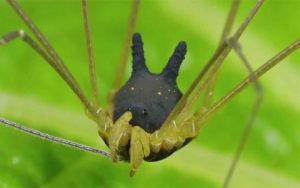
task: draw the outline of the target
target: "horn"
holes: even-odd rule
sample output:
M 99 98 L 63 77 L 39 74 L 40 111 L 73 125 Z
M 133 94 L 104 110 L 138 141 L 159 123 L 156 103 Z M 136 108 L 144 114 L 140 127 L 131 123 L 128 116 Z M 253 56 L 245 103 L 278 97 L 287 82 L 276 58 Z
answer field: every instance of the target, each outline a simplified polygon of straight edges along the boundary
M 132 40 L 132 55 L 133 59 L 132 70 L 132 74 L 134 74 L 142 71 L 143 72 L 147 72 L 148 70 L 148 69 L 145 64 L 144 52 L 143 47 L 143 42 L 140 33 L 134 33 Z
M 185 55 L 187 51 L 187 46 L 186 42 L 182 41 L 183 42 L 179 42 L 173 53 L 173 54 L 170 58 L 168 63 L 164 69 L 162 73 L 162 74 L 165 78 L 166 79 L 171 82 L 176 82 L 176 77 L 177 79 L 179 69 L 185 57 Z

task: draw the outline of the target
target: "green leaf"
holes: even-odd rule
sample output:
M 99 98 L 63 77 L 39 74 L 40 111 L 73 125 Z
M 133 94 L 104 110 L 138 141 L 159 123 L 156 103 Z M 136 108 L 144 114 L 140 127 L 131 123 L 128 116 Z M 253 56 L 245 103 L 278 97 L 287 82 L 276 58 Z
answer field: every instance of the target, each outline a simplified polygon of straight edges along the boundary
M 249 87 L 218 113 L 207 124 L 196 139 L 184 148 L 165 160 L 151 163 L 144 162 L 134 178 L 129 178 L 130 165 L 126 163 L 114 164 L 106 158 L 45 141 L 0 125 L 0 187 L 221 187 L 255 98 L 253 88 Z M 300 187 L 300 129 L 300 86 L 300 54 L 298 50 L 262 77 L 261 82 L 264 88 L 264 100 L 253 129 L 231 183 L 231 187 Z M 48 133 L 103 149 L 107 149 L 97 134 L 96 126 L 86 116 L 80 102 L 57 74 L 46 64 L 42 58 L 20 40 L 16 40 L 0 48 L 0 116 Z M 231 1 L 198 1 L 144 0 L 141 4 L 136 30 L 142 34 L 145 48 L 146 61 L 152 71 L 160 72 L 178 42 L 182 40 L 188 41 L 188 53 L 179 76 L 179 86 L 184 92 L 212 54 L 217 46 Z M 33 1 L 18 0 L 57 51 L 86 93 L 90 95 L 86 53 L 80 1 Z M 299 13 L 300 1 L 266 1 L 266 2 L 241 39 L 242 49 L 255 69 L 261 65 L 289 44 L 300 37 Z M 89 1 L 91 25 L 102 106 L 106 106 L 106 95 L 111 85 L 124 39 L 131 1 Z M 220 72 L 216 88 L 216 99 L 220 98 L 240 81 L 247 76 L 247 72 L 235 55 L 231 54 Z M 6 2 L 0 1 L 0 35 L 22 28 L 33 36 L 27 28 Z M 256 2 L 254 1 L 243 1 L 235 27 L 236 28 Z M 129 65 L 127 75 L 131 73 Z

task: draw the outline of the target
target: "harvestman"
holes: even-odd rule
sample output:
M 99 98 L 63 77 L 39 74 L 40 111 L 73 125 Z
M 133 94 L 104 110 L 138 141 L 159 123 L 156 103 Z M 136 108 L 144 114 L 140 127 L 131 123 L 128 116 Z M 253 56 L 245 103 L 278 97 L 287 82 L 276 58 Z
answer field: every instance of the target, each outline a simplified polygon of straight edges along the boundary
M 44 58 L 69 86 L 77 96 L 85 108 L 89 117 L 97 123 L 99 135 L 110 148 L 110 153 L 104 151 L 46 134 L 20 125 L 0 117 L 0 122 L 7 125 L 36 136 L 73 147 L 110 157 L 115 162 L 122 160 L 131 161 L 131 174 L 132 177 L 143 160 L 154 161 L 163 159 L 182 147 L 195 137 L 208 119 L 250 84 L 254 84 L 257 95 L 249 120 L 230 168 L 226 176 L 223 187 L 227 187 L 248 137 L 262 99 L 262 89 L 257 79 L 297 49 L 300 45 L 300 38 L 277 54 L 256 70 L 253 70 L 239 47 L 238 40 L 246 28 L 263 4 L 263 0 L 258 1 L 235 32 L 231 30 L 240 4 L 240 0 L 233 0 L 231 8 L 217 49 L 205 66 L 200 72 L 183 96 L 177 87 L 176 79 L 181 64 L 187 51 L 187 46 L 185 42 L 180 42 L 176 48 L 168 63 L 161 74 L 154 74 L 149 72 L 146 66 L 143 51 L 143 42 L 140 34 L 134 32 L 140 1 L 134 0 L 128 26 L 125 40 L 112 90 L 108 93 L 108 109 L 103 109 L 99 106 L 95 67 L 88 15 L 87 0 L 82 0 L 82 6 L 88 55 L 90 82 L 92 90 L 92 101 L 88 99 L 66 66 L 42 34 L 15 0 L 6 0 L 33 32 L 39 43 L 36 42 L 22 30 L 9 33 L 0 38 L 0 45 L 3 45 L 15 39 L 19 38 L 29 45 Z M 232 48 L 250 74 L 233 89 L 217 102 L 212 102 L 216 79 L 219 69 Z M 132 41 L 133 68 L 132 75 L 128 82 L 122 87 L 122 83 L 129 54 L 131 37 Z M 195 104 L 201 96 L 205 97 L 200 107 L 194 110 Z

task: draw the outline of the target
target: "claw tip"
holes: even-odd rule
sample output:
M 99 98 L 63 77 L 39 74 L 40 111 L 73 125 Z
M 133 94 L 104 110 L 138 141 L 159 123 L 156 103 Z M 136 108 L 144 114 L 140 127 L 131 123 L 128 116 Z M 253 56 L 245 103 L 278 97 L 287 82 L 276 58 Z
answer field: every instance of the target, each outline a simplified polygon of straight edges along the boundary
M 136 171 L 136 169 L 131 169 L 130 173 L 130 177 L 133 177 L 135 175 Z

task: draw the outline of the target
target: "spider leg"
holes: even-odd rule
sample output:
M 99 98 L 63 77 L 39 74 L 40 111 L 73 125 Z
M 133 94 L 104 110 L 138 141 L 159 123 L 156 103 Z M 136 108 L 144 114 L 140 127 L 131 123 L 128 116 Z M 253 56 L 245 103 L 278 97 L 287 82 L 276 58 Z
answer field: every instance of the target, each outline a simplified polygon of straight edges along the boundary
M 20 30 L 8 33 L 0 38 L 0 46 L 8 43 L 15 39 L 19 38 L 27 44 L 45 59 L 48 64 L 56 71 L 71 88 L 81 101 L 86 107 L 92 109 L 92 107 L 88 100 L 85 97 L 80 88 L 77 84 L 74 85 L 72 80 L 66 75 L 64 71 L 62 71 L 57 63 L 49 56 L 47 52 L 46 52 L 23 30 Z
M 222 33 L 219 43 L 220 46 L 223 43 L 225 43 L 230 34 L 234 22 L 240 5 L 240 0 L 233 0 L 231 6 L 231 8 L 227 17 L 227 19 Z M 214 74 L 212 79 L 208 85 L 207 90 L 206 88 L 205 98 L 202 106 L 209 107 L 211 104 L 214 93 L 216 82 L 218 75 L 219 71 L 217 71 L 216 74 Z M 223 58 L 224 59 L 219 59 L 219 61 L 223 61 L 225 59 Z M 218 66 L 219 63 L 217 63 L 213 66 Z
M 85 35 L 87 48 L 88 56 L 89 74 L 91 87 L 92 93 L 92 101 L 93 105 L 97 110 L 99 107 L 99 97 L 97 83 L 96 71 L 95 66 L 95 62 L 93 50 L 93 45 L 90 32 L 90 26 L 89 22 L 88 11 L 87 0 L 82 0 L 82 6 L 83 16 Z
M 164 123 L 161 128 L 161 133 L 167 130 L 170 125 L 171 127 L 171 121 L 175 120 L 178 121 L 179 114 L 187 113 L 192 115 L 192 109 L 195 103 L 203 93 L 204 88 L 206 88 L 214 77 L 224 60 L 228 55 L 232 48 L 232 46 L 227 44 L 227 42 L 223 42 L 219 46 L 216 51 L 208 62 L 195 79 L 192 84 L 187 91 L 181 98 Z M 232 37 L 237 42 L 241 35 L 247 27 L 258 11 L 262 5 L 264 1 L 262 0 L 258 0 L 254 7 L 252 9 Z M 206 77 L 208 78 L 206 80 L 203 84 L 202 80 Z M 208 77 L 207 74 L 211 74 Z M 180 122 L 177 123 L 180 125 Z M 183 117 L 185 116 L 180 116 Z
M 40 43 L 42 44 L 46 51 L 45 53 L 41 48 L 27 35 L 22 32 L 15 32 L 15 34 L 11 33 L 8 34 L 2 38 L 1 37 L 2 45 L 17 37 L 26 38 L 26 40 L 30 40 L 30 42 L 24 41 L 28 44 L 47 60 L 47 61 L 65 81 L 76 95 L 77 95 L 80 100 L 90 113 L 96 115 L 96 110 L 86 97 L 79 85 L 74 78 L 61 59 L 43 35 L 34 24 L 24 11 L 18 4 L 15 0 L 6 0 L 16 12 L 22 19 L 25 23 L 31 30 Z
M 127 30 L 121 54 L 117 68 L 117 71 L 114 79 L 112 88 L 107 97 L 108 101 L 108 105 L 111 112 L 113 111 L 112 102 L 114 96 L 117 90 L 121 87 L 122 83 L 122 79 L 124 78 L 127 62 L 129 56 L 130 44 L 132 36 L 133 35 L 136 24 L 137 17 L 140 3 L 140 0 L 133 0 L 132 5 L 131 11 L 127 28 Z
M 240 143 L 230 167 L 228 171 L 224 182 L 223 187 L 227 187 L 231 179 L 235 169 L 238 161 L 242 152 L 251 130 L 253 126 L 254 120 L 259 109 L 262 99 L 262 88 L 260 84 L 257 80 L 254 80 L 254 84 L 256 93 L 256 98 L 254 103 L 246 126 L 244 130 L 243 134 L 239 143 Z M 246 58 L 243 54 L 241 49 L 239 45 L 233 38 L 229 39 L 228 38 L 232 29 L 232 26 L 236 17 L 238 9 L 240 4 L 240 0 L 233 0 L 232 2 L 231 9 L 228 15 L 226 23 L 221 37 L 220 44 L 226 42 L 231 46 L 242 61 L 248 71 L 250 75 L 253 71 L 250 64 Z M 200 108 L 196 114 L 196 116 L 200 116 L 211 106 L 212 100 L 214 93 L 216 82 L 219 71 L 219 68 L 214 75 L 212 75 L 211 81 L 207 85 L 207 86 L 203 103 Z M 220 58 L 218 61 L 222 62 L 226 58 Z M 218 62 L 213 66 L 217 67 L 219 63 Z
M 11 32 L 7 34 L 0 38 L 0 46 L 5 44 L 15 39 L 19 38 L 34 49 L 36 52 L 40 54 L 53 69 L 57 71 L 60 76 L 68 83 L 68 80 L 66 80 L 66 76 L 61 71 L 56 63 L 32 38 L 22 30 L 18 30 L 18 31 Z M 0 118 L 0 122 L 7 125 L 11 127 L 13 127 L 19 130 L 39 137 L 66 145 L 88 151 L 102 154 L 108 157 L 110 157 L 110 155 L 104 151 L 95 149 L 76 143 L 46 134 L 33 129 L 27 128 L 13 122 Z M 101 112 L 96 112 L 99 113 Z
M 144 159 L 145 157 L 149 156 L 150 152 L 150 139 L 149 141 L 150 136 L 148 132 L 147 134 L 142 128 L 138 126 L 134 126 L 133 128 L 132 126 L 132 132 L 130 142 L 130 148 L 129 153 L 130 151 L 130 156 L 131 170 L 130 175 L 132 178 L 135 174 L 138 168 Z
M 104 140 L 108 140 L 108 145 L 111 151 L 111 157 L 113 162 L 117 162 L 119 160 L 126 160 L 130 159 L 131 167 L 130 177 L 134 176 L 138 168 L 144 159 L 145 157 L 149 156 L 150 152 L 150 134 L 144 131 L 141 127 L 137 126 L 130 125 L 129 122 L 132 118 L 132 113 L 128 111 L 121 116 L 114 124 L 109 124 L 105 125 L 105 131 L 99 131 L 100 135 Z M 117 158 L 120 156 L 124 156 L 125 153 L 127 153 L 128 147 L 130 141 L 129 156 L 125 156 L 125 159 Z
M 179 147 L 183 144 L 185 139 L 192 138 L 196 136 L 201 127 L 201 124 L 199 124 L 195 121 L 195 117 L 199 118 L 203 114 L 207 113 L 207 106 L 203 106 L 195 113 L 193 112 L 194 104 L 198 101 L 199 97 L 203 94 L 205 89 L 211 84 L 221 65 L 233 47 L 224 40 L 219 46 L 215 53 L 195 79 L 192 84 L 189 88 L 187 92 L 183 95 L 162 126 L 159 130 L 155 132 L 151 135 L 150 140 L 151 146 L 153 150 L 158 151 L 164 147 L 170 148 L 171 147 Z M 238 41 L 241 35 L 247 27 L 258 11 L 262 5 L 264 1 L 263 0 L 259 0 L 252 9 L 239 27 L 233 35 L 232 40 Z M 233 2 L 233 6 L 232 11 L 236 12 L 238 7 L 236 4 L 237 1 Z M 234 17 L 229 20 L 226 25 L 231 25 Z M 226 26 L 229 30 L 232 27 Z M 230 32 L 227 31 L 223 33 Z M 233 15 L 236 13 L 232 13 Z
M 25 132 L 34 136 L 36 136 L 42 139 L 48 140 L 53 142 L 68 146 L 69 147 L 75 148 L 93 153 L 102 155 L 106 157 L 111 158 L 110 154 L 107 152 L 103 150 L 92 148 L 92 147 L 81 144 L 68 140 L 64 139 L 51 135 L 38 131 L 34 129 L 28 128 L 14 122 L 4 119 L 0 117 L 0 123 L 1 123 L 12 128 L 14 128 L 20 131 Z
M 205 112 L 195 118 L 195 123 L 201 126 L 199 129 L 203 127 L 206 121 L 211 117 L 229 102 L 239 93 L 243 91 L 249 84 L 254 83 L 256 88 L 260 88 L 259 83 L 258 85 L 257 79 L 280 62 L 286 57 L 297 50 L 300 46 L 300 39 L 298 39 L 273 57 L 260 67 L 251 73 L 246 79 L 241 82 L 234 88 L 230 91 L 222 98 L 218 101 L 209 109 Z M 235 168 L 247 139 L 252 127 L 255 115 L 256 115 L 260 105 L 262 97 L 261 89 L 258 89 L 257 98 L 253 106 L 249 119 L 245 128 L 239 145 L 224 182 L 223 187 L 228 187 L 229 182 L 232 177 Z M 237 53 L 246 64 L 248 64 L 247 61 L 239 50 L 236 50 Z
M 255 88 L 256 98 L 251 110 L 249 118 L 245 127 L 241 138 L 237 149 L 233 160 L 227 173 L 226 176 L 223 186 L 224 188 L 227 187 L 231 180 L 237 164 L 245 145 L 247 141 L 252 128 L 254 123 L 255 118 L 257 114 L 261 104 L 263 95 L 263 91 L 262 87 L 260 83 L 257 79 L 254 79 L 253 82 Z M 243 53 L 239 45 L 236 41 L 232 40 L 229 40 L 229 41 L 233 47 L 234 50 L 245 66 L 248 71 L 250 76 L 253 72 L 253 70 L 250 64 Z
M 231 90 L 223 97 L 215 103 L 201 116 L 196 117 L 195 119 L 195 123 L 201 125 L 200 129 L 204 126 L 205 122 L 217 112 L 227 103 L 233 99 L 233 98 L 250 84 L 252 83 L 264 74 L 269 70 L 279 63 L 285 58 L 294 52 L 299 48 L 300 48 L 300 38 L 299 38 L 284 49 L 274 56 L 261 66 L 250 74 L 247 78 L 242 81 L 235 87 Z
M 126 112 L 117 120 L 113 126 L 107 127 L 105 132 L 103 133 L 106 135 L 104 135 L 108 141 L 109 149 L 110 147 L 113 162 L 117 162 L 118 150 L 121 147 L 125 147 L 127 146 L 130 139 L 131 134 L 132 130 L 132 126 L 129 123 L 129 122 L 132 118 L 132 116 L 131 112 Z
M 220 43 L 219 44 L 223 43 L 230 34 L 234 22 L 240 5 L 241 0 L 233 0 L 231 6 L 231 8 L 227 17 L 227 19 L 223 30 L 222 35 L 220 39 Z

